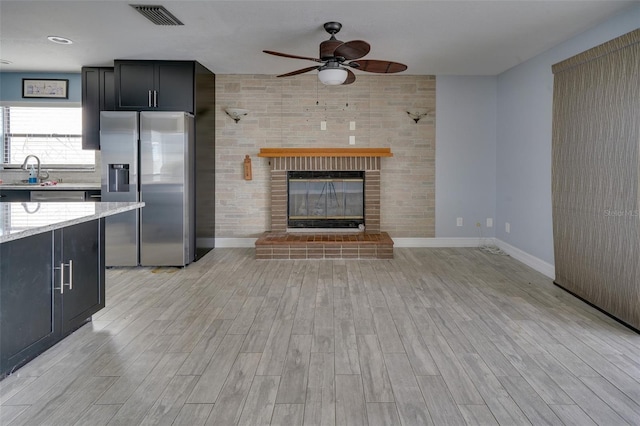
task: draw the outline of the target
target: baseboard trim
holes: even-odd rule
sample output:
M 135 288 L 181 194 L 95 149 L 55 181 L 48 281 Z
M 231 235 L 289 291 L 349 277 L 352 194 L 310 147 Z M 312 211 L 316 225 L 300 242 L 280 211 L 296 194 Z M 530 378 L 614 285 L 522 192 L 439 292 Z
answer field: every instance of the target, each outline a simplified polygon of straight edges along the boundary
M 499 239 L 493 238 L 393 238 L 395 248 L 403 248 L 474 247 L 478 247 L 482 245 L 496 245 L 506 253 L 516 259 L 535 270 L 552 279 L 555 279 L 555 266 L 540 259 Z M 211 239 L 198 239 L 198 245 L 202 247 L 211 247 L 214 242 L 216 248 L 247 248 L 254 247 L 257 238 L 215 238 L 215 240 Z
M 493 238 L 486 238 L 482 239 L 478 238 L 392 238 L 394 242 L 394 247 L 412 248 L 429 247 L 477 247 L 484 243 L 493 243 Z M 215 248 L 239 248 L 254 247 L 257 238 L 215 238 Z M 211 240 L 209 239 L 198 239 L 199 246 L 206 247 L 211 247 L 203 240 Z
M 522 250 L 511 245 L 499 239 L 494 239 L 496 246 L 515 259 L 516 259 L 535 270 L 554 280 L 555 278 L 555 266 Z
M 392 237 L 394 243 L 394 247 L 399 248 L 424 248 L 435 247 L 433 248 L 442 247 L 479 247 L 482 243 L 493 242 L 493 239 L 489 238 L 479 239 L 481 238 L 400 238 Z
M 258 238 L 215 238 L 215 248 L 242 248 L 255 247 L 255 243 Z

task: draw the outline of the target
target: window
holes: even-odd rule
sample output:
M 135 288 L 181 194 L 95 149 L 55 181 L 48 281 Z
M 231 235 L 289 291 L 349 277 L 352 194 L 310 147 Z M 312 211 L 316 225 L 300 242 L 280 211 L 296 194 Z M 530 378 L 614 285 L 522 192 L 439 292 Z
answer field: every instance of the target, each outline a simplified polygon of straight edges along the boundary
M 23 107 L 1 106 L 2 120 L 0 131 L 2 138 L 1 152 L 3 164 L 21 166 L 27 155 L 33 154 L 39 158 L 43 167 L 50 168 L 93 168 L 95 164 L 95 152 L 90 150 L 82 150 L 82 109 L 78 107 Z

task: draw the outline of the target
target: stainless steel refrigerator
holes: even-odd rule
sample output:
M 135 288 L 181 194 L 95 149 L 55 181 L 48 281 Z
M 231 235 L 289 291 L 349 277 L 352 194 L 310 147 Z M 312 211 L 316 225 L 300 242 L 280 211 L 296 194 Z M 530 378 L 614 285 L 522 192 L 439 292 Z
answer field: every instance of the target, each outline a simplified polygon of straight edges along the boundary
M 100 118 L 101 174 L 101 189 L 102 201 L 108 202 L 129 201 L 144 201 L 146 206 L 141 209 L 107 217 L 105 225 L 105 266 L 185 266 L 195 259 L 194 143 L 194 120 L 192 115 L 182 112 L 146 112 L 102 111 Z

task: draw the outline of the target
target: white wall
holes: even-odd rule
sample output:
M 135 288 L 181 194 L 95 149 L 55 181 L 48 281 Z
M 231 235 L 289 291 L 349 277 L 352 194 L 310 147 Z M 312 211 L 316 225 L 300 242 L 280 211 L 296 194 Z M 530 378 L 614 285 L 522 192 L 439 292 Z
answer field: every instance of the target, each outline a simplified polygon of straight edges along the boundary
M 494 237 L 494 228 L 486 228 L 486 218 L 495 218 L 496 190 L 496 76 L 437 76 L 436 83 L 436 237 L 442 238 L 459 237 L 479 237 L 481 230 L 483 237 Z M 456 217 L 463 217 L 463 227 L 456 227 Z M 475 226 L 477 222 L 481 222 L 481 229 Z
M 555 63 L 638 28 L 640 21 L 640 4 L 567 41 L 497 76 L 497 164 L 496 184 L 497 204 L 496 238 L 553 265 L 553 247 L 551 201 L 551 141 L 553 76 L 550 68 Z M 511 233 L 505 233 L 505 221 L 511 224 Z M 435 129 L 440 132 L 439 121 Z M 442 113 L 438 106 L 438 115 Z

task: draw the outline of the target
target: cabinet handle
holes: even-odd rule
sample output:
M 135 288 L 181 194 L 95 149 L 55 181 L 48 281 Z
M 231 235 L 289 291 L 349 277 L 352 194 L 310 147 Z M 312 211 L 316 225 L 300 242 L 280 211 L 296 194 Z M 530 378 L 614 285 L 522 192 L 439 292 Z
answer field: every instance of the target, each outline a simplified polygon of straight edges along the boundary
M 153 104 L 154 107 L 158 107 L 157 96 L 157 91 L 154 90 L 153 92 L 154 94 L 154 100 Z
M 71 260 L 70 259 L 68 264 L 69 270 L 69 283 L 68 281 L 69 290 L 72 290 L 73 288 L 73 261 Z
M 152 92 L 150 89 L 148 92 L 148 106 L 151 107 L 152 107 Z
M 64 265 L 66 265 L 62 262 L 61 262 L 59 267 L 55 267 L 54 269 L 60 270 L 60 287 L 56 287 L 53 289 L 57 290 L 60 290 L 60 294 L 63 294 L 64 292 Z
M 63 262 L 60 263 L 60 266 L 55 268 L 60 270 L 60 287 L 53 288 L 56 290 L 60 290 L 60 294 L 64 294 L 64 287 L 65 285 L 69 287 L 69 291 L 73 289 L 73 261 L 71 259 L 67 265 Z M 64 284 L 64 271 L 66 265 L 69 269 L 69 282 Z

